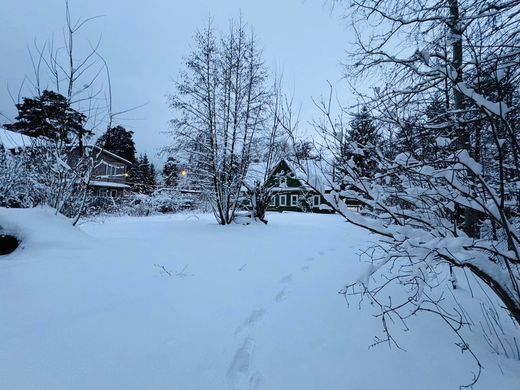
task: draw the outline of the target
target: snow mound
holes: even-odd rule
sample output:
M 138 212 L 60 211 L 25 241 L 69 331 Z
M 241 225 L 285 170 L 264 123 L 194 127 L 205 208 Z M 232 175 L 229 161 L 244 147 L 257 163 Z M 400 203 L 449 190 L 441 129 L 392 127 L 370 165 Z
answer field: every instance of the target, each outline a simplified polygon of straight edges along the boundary
M 38 251 L 45 246 L 54 247 L 59 246 L 63 248 L 65 244 L 69 245 L 80 244 L 85 240 L 86 234 L 72 225 L 71 221 L 67 218 L 60 214 L 56 214 L 54 209 L 47 207 L 38 207 L 28 209 L 6 208 L 0 208 L 0 235 L 13 236 L 18 239 L 21 248 L 33 248 Z

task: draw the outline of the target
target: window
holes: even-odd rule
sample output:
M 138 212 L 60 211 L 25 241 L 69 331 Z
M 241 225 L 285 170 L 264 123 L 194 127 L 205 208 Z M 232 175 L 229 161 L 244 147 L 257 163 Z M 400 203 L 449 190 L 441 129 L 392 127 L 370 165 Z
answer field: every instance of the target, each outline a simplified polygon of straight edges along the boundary
M 279 179 L 279 186 L 282 187 L 287 187 L 287 178 L 285 176 L 281 176 Z
M 296 194 L 292 194 L 291 197 L 291 206 L 297 206 L 298 204 L 298 195 Z
M 280 195 L 279 198 L 279 205 L 282 206 L 286 206 L 287 204 L 286 199 L 286 195 Z
M 276 204 L 276 198 L 274 195 L 270 197 L 269 206 L 274 207 Z
M 105 175 L 110 176 L 116 176 L 118 173 L 118 166 L 112 165 L 104 161 L 103 160 L 103 164 L 105 167 Z
M 319 207 L 320 203 L 320 196 L 318 195 L 314 195 L 313 200 L 313 206 L 315 207 Z
M 105 163 L 104 166 L 105 164 L 105 175 L 112 175 L 113 168 L 112 166 Z

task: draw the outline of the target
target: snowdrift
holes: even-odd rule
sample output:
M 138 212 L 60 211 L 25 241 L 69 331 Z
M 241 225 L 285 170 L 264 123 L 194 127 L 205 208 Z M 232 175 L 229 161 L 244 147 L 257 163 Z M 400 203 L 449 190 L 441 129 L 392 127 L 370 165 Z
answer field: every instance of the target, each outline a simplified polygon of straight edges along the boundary
M 30 249 L 39 251 L 46 247 L 48 248 L 70 246 L 78 245 L 81 246 L 85 244 L 86 234 L 77 228 L 73 226 L 70 220 L 62 215 L 56 213 L 54 209 L 47 207 L 38 207 L 27 209 L 5 208 L 0 208 L 0 235 L 15 237 L 19 243 L 19 249 Z

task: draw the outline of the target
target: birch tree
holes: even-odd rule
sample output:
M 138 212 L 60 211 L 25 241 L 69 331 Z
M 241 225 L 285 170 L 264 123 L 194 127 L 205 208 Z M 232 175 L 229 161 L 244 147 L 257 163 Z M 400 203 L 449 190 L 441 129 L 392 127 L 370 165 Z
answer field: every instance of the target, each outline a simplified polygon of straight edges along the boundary
M 170 104 L 175 113 L 175 117 L 172 121 L 172 134 L 175 143 L 169 149 L 185 160 L 190 181 L 194 182 L 207 198 L 218 222 L 224 225 L 232 222 L 239 202 L 241 187 L 251 159 L 252 148 L 254 140 L 265 121 L 269 92 L 266 86 L 267 73 L 254 34 L 248 33 L 246 25 L 240 19 L 239 22 L 231 21 L 228 33 L 218 35 L 210 22 L 205 28 L 196 32 L 194 49 L 185 61 L 185 68 L 175 85 L 176 92 L 169 97 Z

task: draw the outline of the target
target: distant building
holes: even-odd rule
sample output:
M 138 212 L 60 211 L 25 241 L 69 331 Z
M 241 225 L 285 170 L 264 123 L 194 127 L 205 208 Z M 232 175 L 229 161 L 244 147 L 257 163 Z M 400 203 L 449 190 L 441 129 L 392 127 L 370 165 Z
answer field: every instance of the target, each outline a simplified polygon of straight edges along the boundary
M 4 128 L 0 127 L 0 145 L 3 146 L 7 150 L 14 152 L 19 149 L 31 148 L 34 142 L 34 138 L 19 133 L 4 129 Z
M 301 169 L 287 160 L 282 159 L 266 174 L 266 166 L 262 163 L 251 164 L 246 177 L 246 181 L 250 186 L 257 182 L 261 182 L 270 189 L 272 195 L 267 211 L 292 211 L 305 212 L 328 213 L 333 212 L 333 210 L 323 196 L 317 191 L 309 185 L 304 174 Z M 318 171 L 321 177 L 323 180 L 323 173 Z M 326 181 L 320 180 L 322 184 Z
M 94 158 L 94 167 L 89 185 L 94 191 L 94 195 L 102 197 L 110 197 L 115 198 L 123 196 L 130 191 L 130 186 L 127 181 L 129 171 L 133 163 L 115 154 L 97 146 L 87 146 Z
M 94 165 L 90 181 L 89 186 L 94 192 L 95 196 L 115 198 L 123 196 L 130 191 L 130 185 L 127 183 L 128 173 L 133 163 L 113 153 L 94 145 L 89 145 L 84 147 L 83 153 L 88 151 L 94 160 Z M 35 138 L 1 128 L 0 129 L 0 145 L 11 152 L 15 153 L 19 150 L 30 148 L 36 148 L 37 143 Z M 72 154 L 77 156 L 79 152 L 72 152 Z M 40 141 L 39 145 L 44 145 Z
M 266 163 L 254 163 L 250 165 L 245 181 L 251 188 L 256 181 L 262 183 L 269 188 L 272 195 L 267 211 L 290 211 L 324 213 L 333 213 L 334 211 L 323 195 L 331 193 L 333 180 L 332 176 L 333 167 L 323 161 L 317 160 L 306 160 L 296 164 L 283 158 L 266 174 Z M 344 197 L 340 197 L 348 206 L 351 210 L 359 211 L 361 207 L 360 201 Z M 330 176 L 327 171 L 331 171 Z

